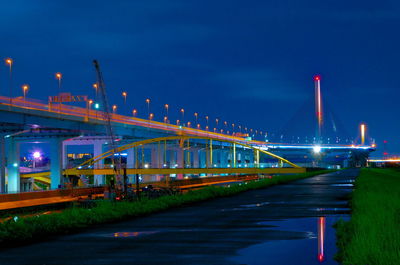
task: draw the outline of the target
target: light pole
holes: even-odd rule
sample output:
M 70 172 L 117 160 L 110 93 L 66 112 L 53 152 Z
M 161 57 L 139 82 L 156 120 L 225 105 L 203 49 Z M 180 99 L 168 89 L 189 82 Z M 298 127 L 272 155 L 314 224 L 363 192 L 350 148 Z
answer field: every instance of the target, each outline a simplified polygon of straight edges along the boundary
M 123 112 L 126 113 L 126 104 L 127 96 L 127 92 L 123 91 L 125 92 L 122 92 L 122 95 L 124 99 L 124 108 Z
M 94 101 L 90 99 L 90 100 L 87 101 L 87 120 L 89 120 L 91 106 L 93 102 Z
M 13 60 L 11 58 L 7 58 L 5 59 L 6 65 L 10 66 L 9 67 L 9 94 L 10 98 L 9 101 L 11 106 L 12 102 L 12 70 Z
M 153 115 L 155 114 L 151 113 L 149 115 L 149 120 L 152 121 L 153 117 L 155 116 Z
M 177 127 L 178 126 L 180 125 L 180 120 L 176 120 Z
M 59 104 L 59 112 L 61 112 L 61 96 L 60 98 L 61 90 L 61 86 L 62 74 L 59 72 L 58 71 L 55 75 L 55 76 L 58 81 L 58 88 L 59 100 L 58 98 Z
M 148 97 L 146 100 L 148 112 L 148 117 L 150 114 L 150 100 Z
M 36 160 L 40 160 L 41 159 L 41 155 L 40 152 L 36 151 L 33 153 L 33 168 L 36 168 Z
M 117 105 L 113 105 L 112 108 L 113 113 L 115 114 L 117 109 Z
M 183 108 L 180 110 L 182 114 L 182 123 L 184 123 L 184 109 Z
M 234 135 L 234 129 L 235 125 L 236 124 L 232 123 L 232 132 Z
M 126 104 L 127 94 L 127 92 L 122 92 L 122 95 L 124 99 L 124 104 Z
M 22 88 L 24 100 L 24 107 L 26 104 L 26 95 L 29 89 L 29 85 L 25 84 L 21 86 L 23 87 Z
M 196 120 L 196 124 L 198 124 L 198 114 L 196 111 L 194 114 Z
M 206 122 L 207 127 L 208 126 L 209 116 L 205 116 Z
M 217 118 L 215 119 L 216 125 L 217 128 L 218 126 L 219 119 Z
M 135 118 L 137 114 L 137 110 L 135 109 L 133 109 L 132 113 Z
M 166 119 L 165 123 L 168 123 L 168 115 L 169 105 L 167 104 L 164 105 L 166 111 L 166 115 L 167 119 Z
M 224 123 L 226 131 L 228 130 L 228 128 L 227 121 L 224 121 Z
M 95 83 L 94 82 L 93 87 L 95 90 L 95 99 L 97 102 L 98 89 L 98 85 L 99 84 Z

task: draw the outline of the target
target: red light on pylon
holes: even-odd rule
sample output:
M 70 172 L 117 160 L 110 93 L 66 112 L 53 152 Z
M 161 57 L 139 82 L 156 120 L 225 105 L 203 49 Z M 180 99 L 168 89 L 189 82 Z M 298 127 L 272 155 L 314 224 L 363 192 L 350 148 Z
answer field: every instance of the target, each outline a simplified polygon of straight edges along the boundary
M 382 141 L 386 144 L 387 142 L 387 140 Z
M 320 81 L 321 79 L 322 78 L 318 75 L 314 76 L 314 78 L 315 81 Z
M 318 256 L 318 260 L 319 262 L 323 262 L 324 260 L 324 255 L 323 254 L 319 254 Z

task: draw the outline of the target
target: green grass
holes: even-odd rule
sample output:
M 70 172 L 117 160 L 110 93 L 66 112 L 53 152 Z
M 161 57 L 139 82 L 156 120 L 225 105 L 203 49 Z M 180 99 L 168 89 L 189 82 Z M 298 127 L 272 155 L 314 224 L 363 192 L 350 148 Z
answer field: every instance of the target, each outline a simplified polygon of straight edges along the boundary
M 337 232 L 337 243 L 339 250 L 337 259 L 344 264 L 365 265 L 380 264 L 385 265 L 396 264 L 400 264 L 400 172 L 392 169 L 362 169 L 360 176 L 356 180 L 355 185 L 356 189 L 353 193 L 351 202 L 352 214 L 349 222 L 339 221 L 336 226 Z
M 283 175 L 275 176 L 271 179 L 265 179 L 258 181 L 254 181 L 239 185 L 234 185 L 227 187 L 212 186 L 179 195 L 165 196 L 155 199 L 143 199 L 142 201 L 130 202 L 120 202 L 100 201 L 96 207 L 89 209 L 75 207 L 67 209 L 60 213 L 55 213 L 47 215 L 40 215 L 31 217 L 14 219 L 8 221 L 0 224 L 0 243 L 4 246 L 10 246 L 25 243 L 43 240 L 51 236 L 73 233 L 88 227 L 95 225 L 119 221 L 130 218 L 142 216 L 172 208 L 186 205 L 219 197 L 231 196 L 248 190 L 259 189 L 274 185 L 308 177 L 327 172 L 311 172 L 293 175 Z

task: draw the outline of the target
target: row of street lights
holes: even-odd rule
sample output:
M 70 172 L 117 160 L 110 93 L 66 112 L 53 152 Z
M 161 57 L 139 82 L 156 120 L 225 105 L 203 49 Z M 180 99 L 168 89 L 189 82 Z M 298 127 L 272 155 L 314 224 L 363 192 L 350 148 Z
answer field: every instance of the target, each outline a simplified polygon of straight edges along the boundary
M 242 128 L 246 134 L 248 133 L 263 136 L 263 131 L 248 129 L 247 127 L 243 127 L 234 123 L 231 124 L 232 129 L 232 133 L 234 133 L 236 127 L 242 134 Z M 216 127 L 214 127 L 213 131 L 216 132 L 224 133 L 224 130 L 228 134 L 230 134 L 228 123 L 227 120 L 223 122 L 225 129 L 217 129 L 220 121 L 217 117 L 215 123 Z M 145 101 L 147 108 L 147 113 L 149 121 L 154 119 L 154 114 L 150 112 L 150 105 L 151 101 L 148 97 Z M 179 119 L 176 120 L 176 125 L 180 126 L 181 125 L 185 125 L 184 121 L 185 119 L 185 109 L 181 107 L 180 111 L 181 115 L 181 120 Z M 169 104 L 164 104 L 165 115 L 163 118 L 163 123 L 170 123 L 169 118 Z M 197 129 L 201 129 L 201 126 L 199 122 L 199 114 L 195 111 L 194 116 L 195 120 Z M 205 129 L 209 131 L 209 116 L 207 115 L 205 116 L 206 124 Z M 124 100 L 124 104 L 126 104 L 127 96 L 127 92 L 122 92 L 122 96 Z M 133 109 L 132 112 L 133 117 L 137 117 L 138 113 L 137 109 Z M 112 106 L 113 113 L 116 113 L 117 109 L 117 104 Z M 187 121 L 186 126 L 191 127 L 192 125 L 190 121 Z M 97 90 L 97 84 L 94 84 L 93 87 Z
M 10 104 L 12 104 L 12 71 L 14 62 L 12 58 L 6 58 L 5 61 L 6 64 L 9 68 L 9 84 Z M 62 73 L 58 72 L 55 73 L 55 77 L 58 82 L 58 92 L 60 95 L 61 91 L 62 77 L 63 77 Z M 182 124 L 184 127 L 185 113 L 185 109 L 181 107 L 180 111 L 181 115 L 181 120 L 177 119 L 175 124 L 179 126 Z M 148 119 L 153 121 L 154 117 L 154 114 L 150 112 L 150 105 L 151 101 L 148 97 L 145 101 L 147 105 Z M 24 102 L 26 101 L 26 96 L 30 88 L 29 84 L 24 84 L 21 86 L 23 94 Z M 169 114 L 169 104 L 165 104 L 164 107 L 166 114 L 163 119 L 164 123 L 170 123 L 168 118 Z M 195 111 L 194 115 L 196 123 L 196 128 L 200 129 L 201 127 L 198 120 L 200 115 Z M 122 96 L 124 101 L 124 105 L 126 105 L 128 95 L 126 91 L 122 91 Z M 93 87 L 95 90 L 96 96 L 96 100 L 98 95 L 98 84 L 94 82 Z M 205 129 L 209 131 L 209 116 L 205 116 L 206 121 L 206 125 Z M 228 125 L 227 121 L 224 121 L 225 128 L 225 132 L 229 135 Z M 214 128 L 214 132 L 217 132 L 217 128 L 219 124 L 219 119 L 217 118 L 215 119 L 216 127 Z M 137 117 L 138 112 L 137 109 L 133 109 L 132 113 L 134 117 Z M 113 113 L 116 113 L 117 109 L 117 105 L 113 105 L 112 108 Z M 232 122 L 232 133 L 234 133 L 235 128 L 235 124 Z M 89 100 L 88 103 L 89 109 L 93 101 L 93 100 Z M 191 123 L 189 120 L 186 124 L 186 126 L 191 127 Z M 239 125 L 237 128 L 242 132 L 242 127 Z M 245 132 L 248 133 L 247 127 L 244 127 Z M 220 129 L 220 133 L 224 133 L 224 129 Z M 253 133 L 253 129 L 249 129 L 250 133 Z M 255 130 L 256 134 L 258 134 L 258 130 Z M 260 135 L 262 135 L 262 131 L 260 131 Z
M 12 72 L 14 61 L 12 58 L 5 58 L 4 60 L 6 65 L 9 67 L 9 92 L 10 104 L 12 104 L 12 98 L 13 94 L 12 92 L 13 84 L 12 80 L 13 82 L 12 76 L 13 78 Z M 26 101 L 26 97 L 30 87 L 28 84 L 24 84 L 21 86 L 23 94 L 24 102 Z M 58 89 L 60 93 L 61 91 L 61 84 L 62 74 L 58 72 L 55 75 L 55 76 L 58 81 Z

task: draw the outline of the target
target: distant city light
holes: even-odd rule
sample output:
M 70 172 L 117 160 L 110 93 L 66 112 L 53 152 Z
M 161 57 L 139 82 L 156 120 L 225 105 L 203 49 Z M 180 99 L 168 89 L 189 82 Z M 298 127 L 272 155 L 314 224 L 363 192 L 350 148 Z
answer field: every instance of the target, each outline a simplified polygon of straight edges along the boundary
M 40 152 L 36 151 L 33 153 L 33 158 L 38 159 L 42 156 L 41 155 Z
M 320 153 L 321 151 L 321 146 L 315 145 L 317 146 L 313 146 L 313 152 L 316 153 Z

